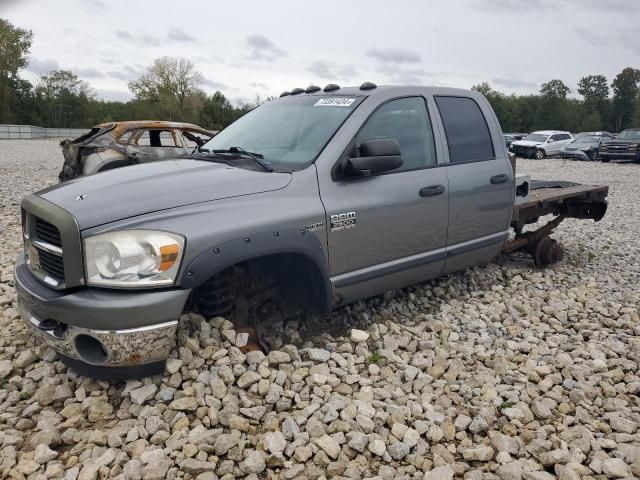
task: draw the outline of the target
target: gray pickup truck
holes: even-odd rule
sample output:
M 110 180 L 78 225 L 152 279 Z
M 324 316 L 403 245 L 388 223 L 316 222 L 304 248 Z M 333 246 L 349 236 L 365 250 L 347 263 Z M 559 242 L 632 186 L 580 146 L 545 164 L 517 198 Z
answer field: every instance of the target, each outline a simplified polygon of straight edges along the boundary
M 190 310 L 209 316 L 224 316 L 242 325 L 266 322 L 301 312 L 326 312 L 354 301 L 489 261 L 504 251 L 527 250 L 541 267 L 560 259 L 560 249 L 547 235 L 566 217 L 601 219 L 606 210 L 607 187 L 564 184 L 534 186 L 529 180 L 518 184 L 497 118 L 485 98 L 477 92 L 456 89 L 401 86 L 378 87 L 367 82 L 360 87 L 341 88 L 336 85 L 292 90 L 248 113 L 187 157 L 114 170 L 54 186 L 23 198 L 22 211 L 25 252 L 17 260 L 15 275 L 21 317 L 37 336 L 53 347 L 67 364 L 83 373 L 100 377 L 144 376 L 160 372 L 172 347 L 181 313 Z M 537 230 L 525 233 L 524 227 L 551 213 L 555 219 Z

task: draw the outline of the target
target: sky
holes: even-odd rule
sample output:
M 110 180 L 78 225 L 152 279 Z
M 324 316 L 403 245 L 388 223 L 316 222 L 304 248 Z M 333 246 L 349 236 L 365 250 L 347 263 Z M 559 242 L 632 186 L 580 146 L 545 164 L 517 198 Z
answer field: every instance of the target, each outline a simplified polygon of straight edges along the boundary
M 298 87 L 336 83 L 343 86 L 371 81 L 377 84 L 419 84 L 468 88 L 485 80 L 504 93 L 528 94 L 538 92 L 541 83 L 558 77 L 576 93 L 578 79 L 587 74 L 604 74 L 610 82 L 626 66 L 640 67 L 640 0 L 352 0 L 309 2 L 282 0 L 191 1 L 179 0 L 0 0 L 0 16 L 17 26 L 32 30 L 34 36 L 29 65 L 21 75 L 32 81 L 53 69 L 69 69 L 90 84 L 98 99 L 127 100 L 132 97 L 126 83 L 140 76 L 156 57 L 168 56 L 189 58 L 205 78 L 202 88 L 209 93 L 219 90 L 234 101 L 251 101 Z

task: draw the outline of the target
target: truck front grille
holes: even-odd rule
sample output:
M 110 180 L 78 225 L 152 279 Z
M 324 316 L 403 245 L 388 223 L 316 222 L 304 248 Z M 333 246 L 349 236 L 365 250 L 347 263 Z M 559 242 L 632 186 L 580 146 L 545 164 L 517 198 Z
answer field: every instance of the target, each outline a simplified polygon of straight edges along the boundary
M 36 246 L 38 249 L 39 260 L 43 270 L 49 274 L 60 280 L 64 282 L 65 277 L 64 270 L 63 257 L 55 255 L 40 249 Z
M 82 245 L 78 223 L 72 214 L 54 203 L 48 201 L 35 194 L 24 197 L 21 203 L 25 258 L 25 264 L 34 277 L 51 288 L 58 290 L 84 286 L 84 269 L 82 259 Z
M 35 222 L 35 232 L 38 240 L 48 243 L 60 248 L 62 247 L 61 235 L 57 227 L 42 219 L 34 216 Z
M 27 212 L 26 217 L 27 224 L 25 230 L 25 250 L 27 253 L 28 267 L 35 275 L 56 288 L 60 288 L 64 287 L 65 281 L 65 273 L 62 238 L 58 228 L 45 220 Z

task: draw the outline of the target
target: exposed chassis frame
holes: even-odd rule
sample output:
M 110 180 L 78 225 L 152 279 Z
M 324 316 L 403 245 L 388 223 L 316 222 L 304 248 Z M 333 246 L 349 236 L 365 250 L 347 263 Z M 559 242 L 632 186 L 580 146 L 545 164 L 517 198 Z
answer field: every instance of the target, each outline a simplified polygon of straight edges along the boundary
M 608 187 L 597 185 L 575 185 L 560 188 L 541 188 L 530 192 L 528 201 L 514 207 L 513 219 L 511 225 L 515 232 L 515 238 L 506 242 L 503 248 L 502 253 L 509 253 L 520 250 L 528 252 L 533 256 L 536 266 L 542 267 L 560 260 L 563 255 L 560 246 L 548 236 L 567 218 L 592 219 L 597 222 L 603 218 L 608 206 L 606 198 L 608 194 Z M 524 225 L 536 223 L 540 217 L 553 214 L 554 218 L 536 230 L 524 232 Z

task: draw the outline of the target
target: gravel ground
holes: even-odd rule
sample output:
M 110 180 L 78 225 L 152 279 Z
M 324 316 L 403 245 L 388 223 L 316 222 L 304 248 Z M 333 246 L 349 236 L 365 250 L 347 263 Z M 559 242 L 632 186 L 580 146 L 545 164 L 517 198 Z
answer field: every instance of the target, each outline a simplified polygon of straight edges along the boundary
M 163 377 L 110 384 L 76 376 L 56 360 L 54 353 L 32 343 L 17 314 L 12 283 L 13 260 L 21 246 L 18 205 L 23 195 L 54 182 L 62 157 L 54 141 L 0 142 L 0 225 L 2 240 L 0 256 L 0 478 L 131 479 L 358 478 L 447 480 L 453 478 L 514 480 L 640 478 L 640 322 L 638 317 L 640 268 L 640 165 L 519 160 L 519 170 L 539 178 L 610 184 L 610 208 L 603 222 L 566 220 L 555 236 L 565 247 L 565 261 L 547 270 L 534 269 L 529 257 L 509 255 L 492 264 L 359 303 L 333 314 L 332 323 L 346 325 L 341 336 L 296 337 L 296 325 L 286 326 L 295 342 L 266 355 L 255 351 L 245 355 L 235 346 L 243 341 L 226 320 L 184 315 L 178 343 Z

